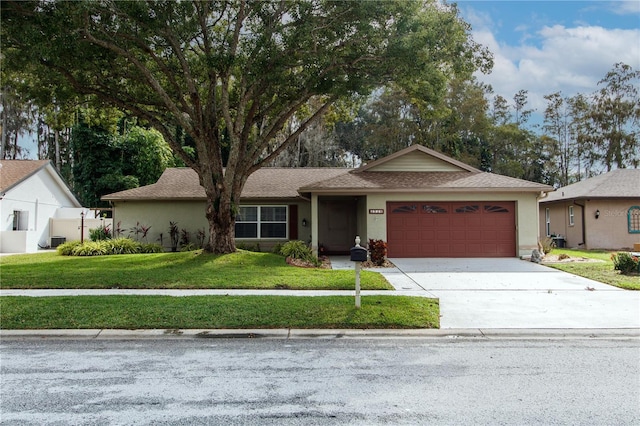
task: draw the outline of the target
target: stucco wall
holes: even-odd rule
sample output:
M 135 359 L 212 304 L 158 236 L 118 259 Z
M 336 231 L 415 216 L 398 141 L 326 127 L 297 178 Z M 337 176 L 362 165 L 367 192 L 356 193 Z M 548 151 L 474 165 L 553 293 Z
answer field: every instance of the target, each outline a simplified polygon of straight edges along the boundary
M 414 193 L 416 194 L 376 194 L 367 196 L 367 222 L 368 238 L 387 240 L 386 231 L 386 202 L 391 201 L 516 201 L 516 226 L 517 230 L 516 239 L 517 248 L 516 252 L 519 256 L 528 255 L 537 247 L 538 237 L 538 207 L 536 194 L 528 193 L 480 193 L 474 194 L 470 197 L 466 194 Z M 384 214 L 368 214 L 369 209 L 384 209 Z
M 633 248 L 634 243 L 640 243 L 640 234 L 629 233 L 627 215 L 629 208 L 633 206 L 640 206 L 640 199 L 618 199 L 614 200 L 598 199 L 578 200 L 577 203 L 585 205 L 585 235 L 582 241 L 582 218 L 581 208 L 575 204 L 574 210 L 575 216 L 575 224 L 572 228 L 568 223 L 568 208 L 573 202 L 562 201 L 551 203 L 544 203 L 540 205 L 540 236 L 545 235 L 544 221 L 545 209 L 549 207 L 551 218 L 551 232 L 566 236 L 568 247 L 577 247 L 589 249 L 605 249 L 616 250 Z M 598 209 L 601 213 L 597 220 L 594 215 Z M 585 244 L 580 246 L 581 241 Z
M 204 230 L 208 240 L 208 223 L 205 216 L 205 201 L 197 201 L 163 202 L 159 201 L 128 201 L 126 202 L 114 202 L 114 215 L 113 219 L 114 229 L 118 228 L 122 229 L 122 236 L 136 238 L 131 230 L 138 222 L 146 227 L 151 227 L 145 241 L 151 243 L 161 243 L 160 235 L 162 232 L 162 245 L 167 250 L 171 250 L 171 242 L 169 234 L 169 222 L 177 222 L 177 226 L 180 230 L 184 229 L 189 232 L 193 243 L 197 243 L 197 230 Z M 298 205 L 298 240 L 311 241 L 311 216 L 309 203 L 304 201 L 298 202 L 271 201 L 266 200 L 259 203 L 242 203 L 248 205 Z M 287 240 L 277 239 L 236 239 L 236 245 L 254 248 L 258 245 L 262 251 L 269 251 L 276 244 Z M 307 219 L 307 227 L 302 226 L 302 219 Z M 142 240 L 140 234 L 137 239 Z
M 17 185 L 5 193 L 0 201 L 0 231 L 3 231 L 3 237 L 4 241 L 1 247 L 2 252 L 36 252 L 39 245 L 43 247 L 49 245 L 49 218 L 53 217 L 58 209 L 62 207 L 76 207 L 75 202 L 69 195 L 65 188 L 61 188 L 51 175 L 51 171 L 44 167 L 32 176 Z M 11 236 L 4 233 L 13 231 L 13 213 L 18 210 L 27 212 L 28 222 L 25 230 L 29 233 L 21 236 Z M 9 244 L 12 241 L 16 241 L 16 245 Z

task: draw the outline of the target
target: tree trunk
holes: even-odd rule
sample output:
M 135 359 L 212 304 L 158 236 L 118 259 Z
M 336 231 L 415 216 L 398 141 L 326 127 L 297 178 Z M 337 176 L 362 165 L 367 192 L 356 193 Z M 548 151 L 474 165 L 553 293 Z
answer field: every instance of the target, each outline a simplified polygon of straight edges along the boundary
M 214 185 L 205 185 L 205 191 L 207 196 L 206 209 L 205 213 L 209 226 L 209 241 L 206 243 L 205 250 L 217 254 L 226 254 L 236 252 L 235 237 L 235 217 L 233 211 L 233 202 L 224 190 L 224 186 L 220 185 L 217 189 Z

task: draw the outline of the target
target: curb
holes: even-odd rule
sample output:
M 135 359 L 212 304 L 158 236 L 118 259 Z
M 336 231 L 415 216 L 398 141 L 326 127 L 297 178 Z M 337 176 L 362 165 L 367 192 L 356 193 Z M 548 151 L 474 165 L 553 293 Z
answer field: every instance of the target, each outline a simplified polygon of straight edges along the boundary
M 343 338 L 360 339 L 402 339 L 409 338 L 454 339 L 540 339 L 544 340 L 563 339 L 611 339 L 640 340 L 640 327 L 630 329 L 156 329 L 134 330 L 108 329 L 36 330 L 0 330 L 0 339 L 75 339 L 98 340 L 159 339 L 199 339 L 203 338 L 226 339 L 280 339 L 284 340 L 307 339 L 339 339 Z

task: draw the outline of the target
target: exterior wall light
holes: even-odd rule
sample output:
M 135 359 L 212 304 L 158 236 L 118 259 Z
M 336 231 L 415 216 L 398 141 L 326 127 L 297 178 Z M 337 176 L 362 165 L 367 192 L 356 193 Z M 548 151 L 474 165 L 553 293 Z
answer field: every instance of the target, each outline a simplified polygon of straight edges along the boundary
M 306 219 L 303 218 L 302 221 L 302 225 L 303 227 L 307 227 L 308 224 Z
M 595 219 L 598 219 L 600 216 L 600 211 L 598 208 L 595 213 Z

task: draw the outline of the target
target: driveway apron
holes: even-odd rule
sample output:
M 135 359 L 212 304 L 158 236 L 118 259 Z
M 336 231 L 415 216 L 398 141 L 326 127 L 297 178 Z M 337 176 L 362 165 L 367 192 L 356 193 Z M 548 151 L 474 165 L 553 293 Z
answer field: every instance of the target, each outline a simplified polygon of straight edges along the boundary
M 416 259 L 394 258 L 389 260 L 398 268 L 382 274 L 399 290 L 411 291 L 422 290 L 440 299 L 441 328 L 538 328 L 542 329 L 563 328 L 587 329 L 602 328 L 640 328 L 640 291 L 628 291 L 530 262 L 514 258 L 490 259 L 470 259 L 422 258 Z

